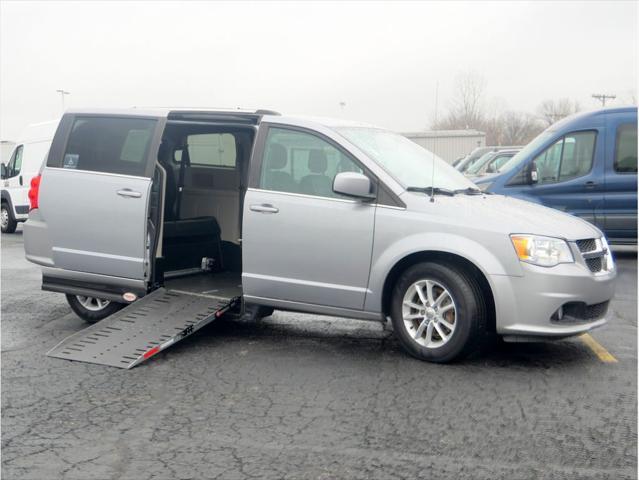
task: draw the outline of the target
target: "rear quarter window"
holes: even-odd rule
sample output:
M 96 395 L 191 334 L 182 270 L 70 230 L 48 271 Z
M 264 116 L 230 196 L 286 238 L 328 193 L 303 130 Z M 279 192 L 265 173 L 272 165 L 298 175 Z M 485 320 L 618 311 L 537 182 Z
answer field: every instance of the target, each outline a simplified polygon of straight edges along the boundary
M 638 146 L 637 139 L 637 128 L 636 124 L 622 124 L 617 129 L 614 168 L 617 173 L 637 173 L 637 150 Z
M 63 154 L 61 167 L 65 169 L 94 171 L 137 176 L 143 176 L 146 169 L 150 145 L 156 124 L 156 120 L 148 119 L 123 118 L 80 117 L 75 119 Z

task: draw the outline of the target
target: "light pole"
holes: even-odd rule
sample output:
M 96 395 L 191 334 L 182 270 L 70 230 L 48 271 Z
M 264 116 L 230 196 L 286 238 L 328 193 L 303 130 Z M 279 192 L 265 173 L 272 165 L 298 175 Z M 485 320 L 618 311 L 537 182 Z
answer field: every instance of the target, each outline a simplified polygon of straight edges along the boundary
M 64 113 L 65 107 L 65 103 L 64 96 L 69 94 L 71 93 L 62 89 L 59 89 L 55 91 L 58 93 L 60 93 L 61 97 L 62 107 L 62 113 Z

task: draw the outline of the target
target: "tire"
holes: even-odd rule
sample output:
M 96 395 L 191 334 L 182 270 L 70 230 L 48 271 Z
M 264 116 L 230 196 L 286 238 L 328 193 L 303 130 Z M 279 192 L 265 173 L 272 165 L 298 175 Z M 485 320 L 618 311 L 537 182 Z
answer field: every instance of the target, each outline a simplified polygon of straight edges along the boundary
M 13 213 L 6 202 L 1 203 L 0 218 L 1 233 L 14 233 L 17 227 L 17 222 L 13 215 Z
M 487 310 L 479 285 L 473 277 L 458 267 L 436 262 L 426 262 L 417 264 L 409 268 L 399 277 L 393 292 L 391 308 L 391 317 L 394 331 L 404 349 L 411 355 L 422 360 L 438 363 L 445 363 L 464 358 L 479 350 L 483 344 L 486 333 Z M 421 287 L 421 294 L 417 291 L 417 287 Z M 431 295 L 427 294 L 430 287 Z
M 109 316 L 118 311 L 125 306 L 125 304 L 104 300 L 96 299 L 92 297 L 87 297 L 68 294 L 67 293 L 66 298 L 72 310 L 81 318 L 87 322 L 93 324 Z M 102 307 L 99 305 L 105 302 Z

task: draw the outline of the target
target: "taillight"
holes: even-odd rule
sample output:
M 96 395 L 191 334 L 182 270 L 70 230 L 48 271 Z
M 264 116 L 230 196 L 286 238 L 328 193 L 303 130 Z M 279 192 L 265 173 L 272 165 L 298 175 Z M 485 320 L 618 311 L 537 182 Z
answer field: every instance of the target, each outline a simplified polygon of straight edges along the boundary
M 39 189 L 41 181 L 41 174 L 39 174 L 32 178 L 30 184 L 30 188 L 28 194 L 29 199 L 30 203 L 30 210 L 37 209 L 38 205 Z

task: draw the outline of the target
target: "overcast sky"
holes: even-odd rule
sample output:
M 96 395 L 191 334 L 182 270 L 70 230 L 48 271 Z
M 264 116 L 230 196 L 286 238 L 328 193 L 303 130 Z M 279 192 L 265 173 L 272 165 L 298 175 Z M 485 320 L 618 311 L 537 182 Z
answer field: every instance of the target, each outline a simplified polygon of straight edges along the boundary
M 69 90 L 66 107 L 192 106 L 272 108 L 282 112 L 350 118 L 402 131 L 424 130 L 434 117 L 436 85 L 439 81 L 439 114 L 444 113 L 454 89 L 455 77 L 461 72 L 473 71 L 485 77 L 487 101 L 504 109 L 534 111 L 542 100 L 570 96 L 588 109 L 598 105 L 589 97 L 593 93 L 614 93 L 627 102 L 637 87 L 637 2 L 581 2 L 365 3 L 323 2 L 319 3 L 119 2 L 1 2 L 0 9 L 0 139 L 15 139 L 25 125 L 54 118 L 63 110 L 57 89 Z

